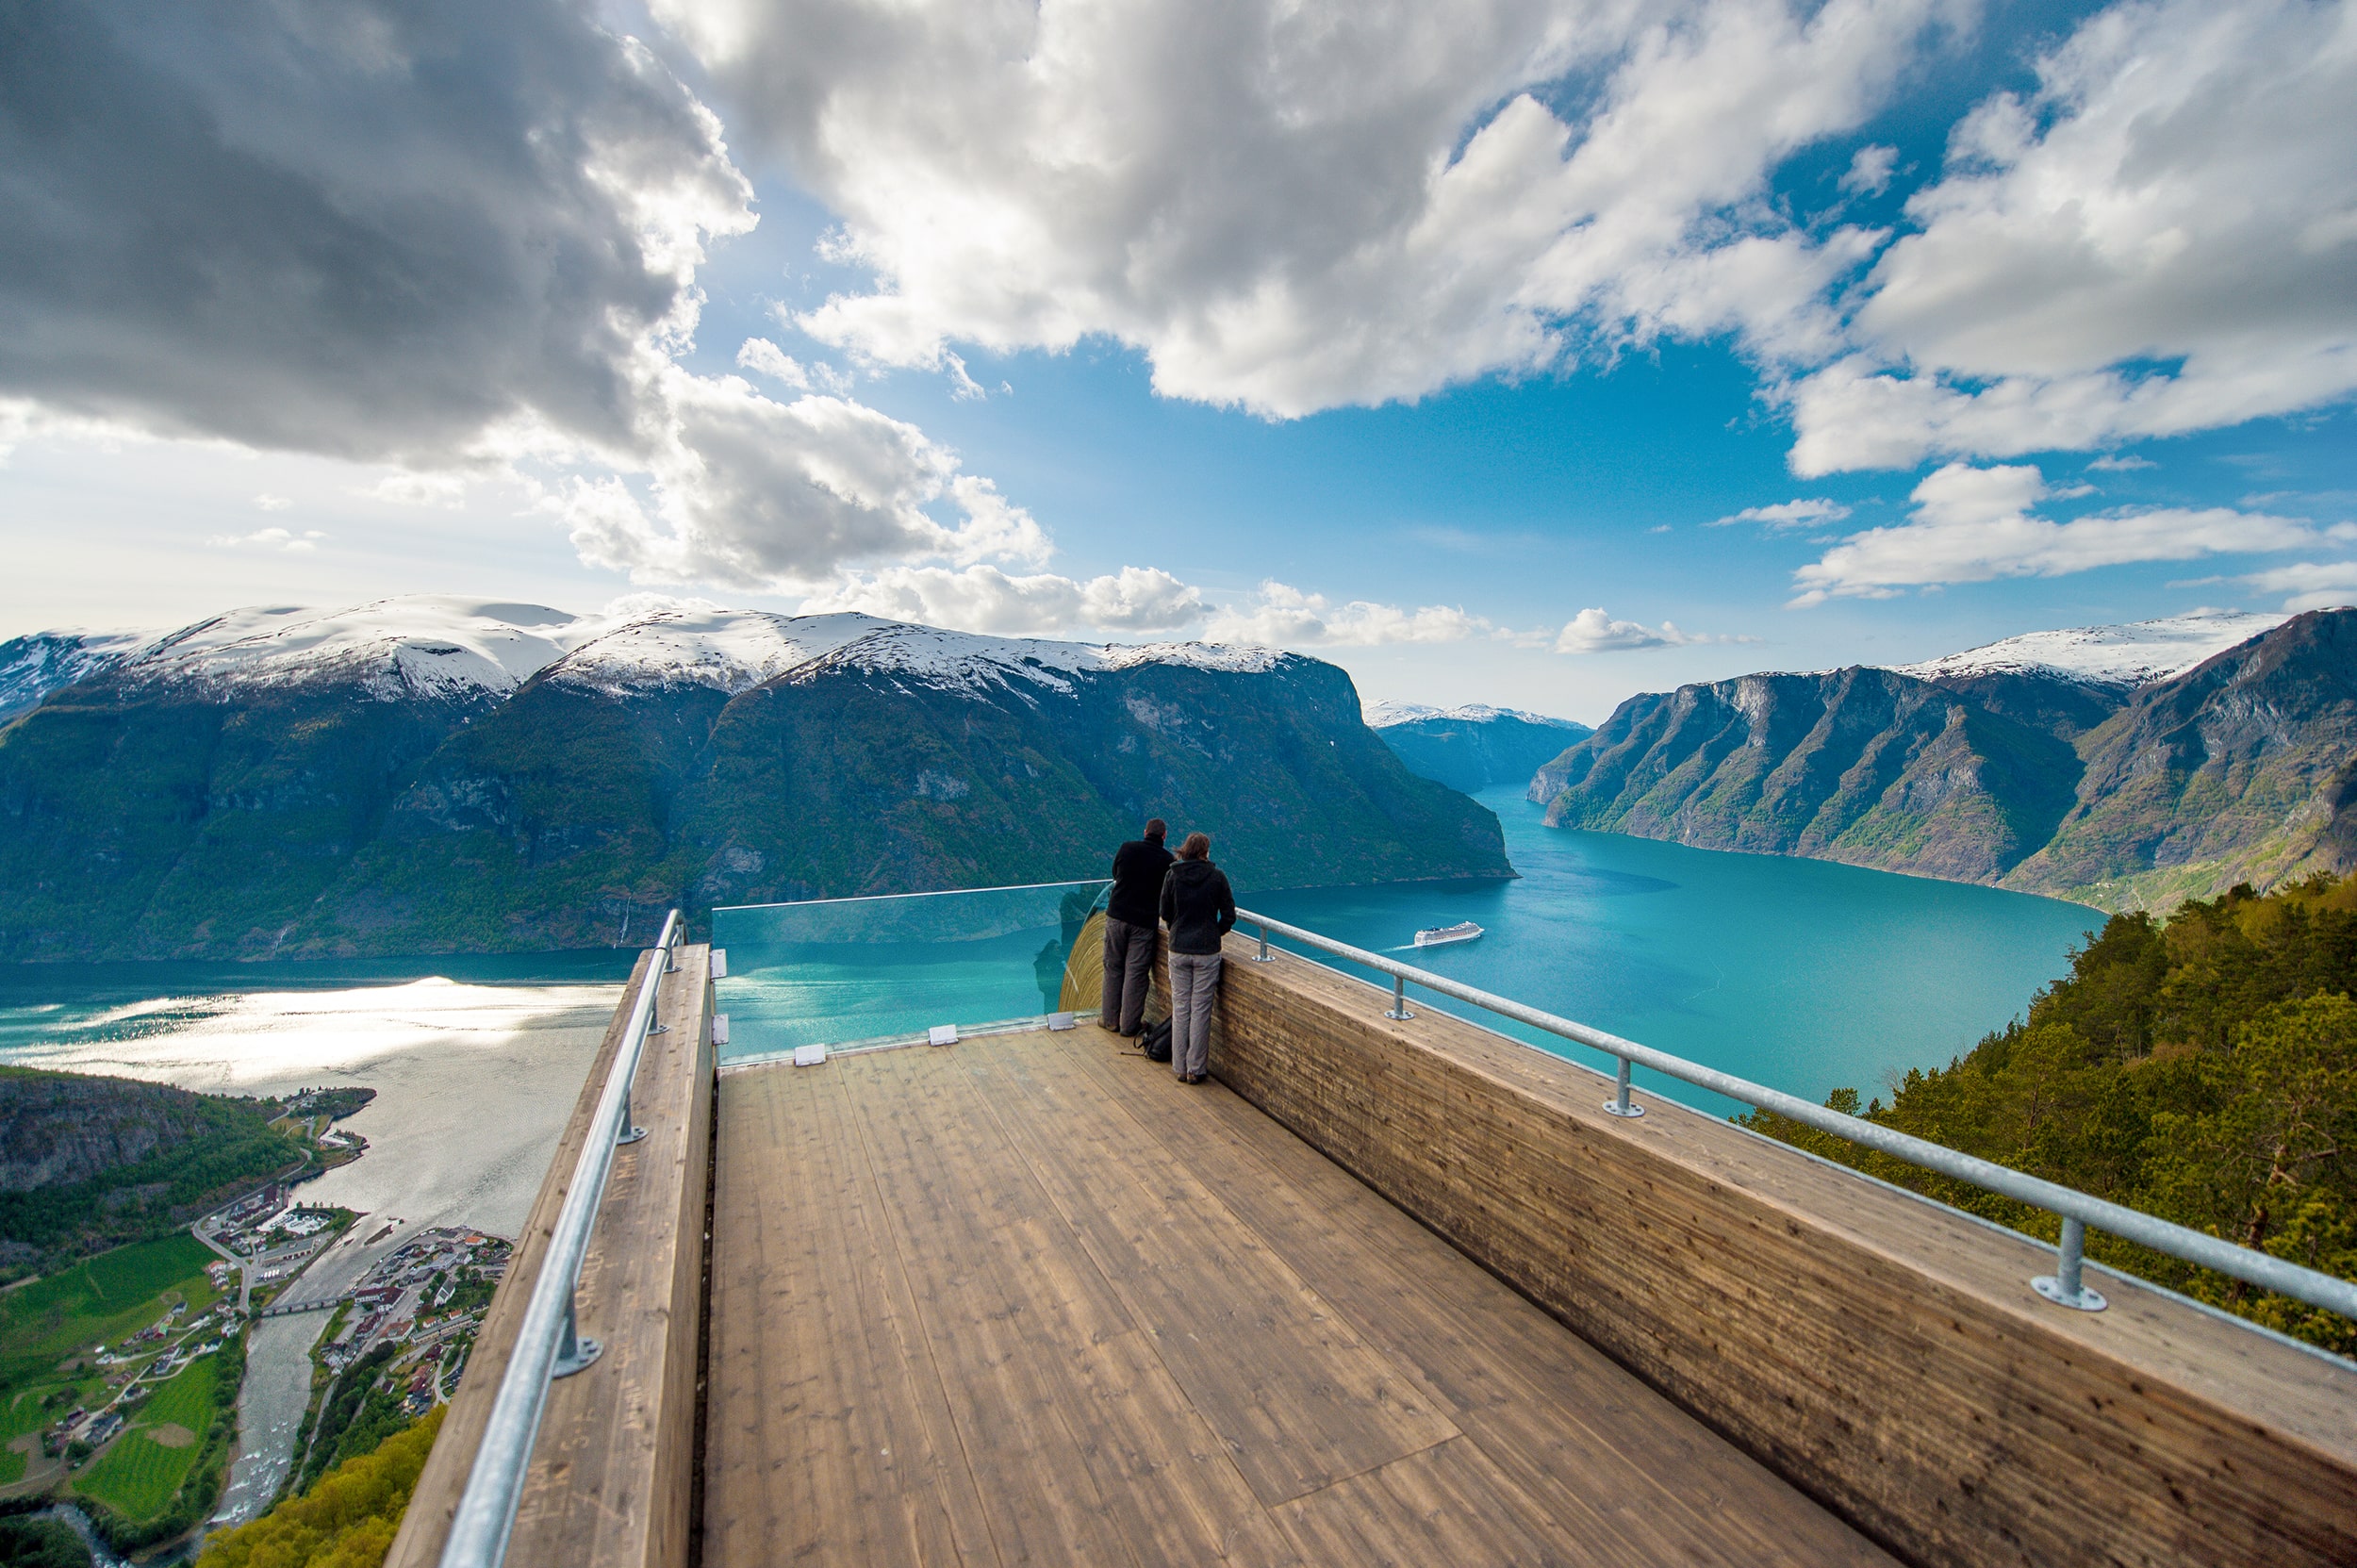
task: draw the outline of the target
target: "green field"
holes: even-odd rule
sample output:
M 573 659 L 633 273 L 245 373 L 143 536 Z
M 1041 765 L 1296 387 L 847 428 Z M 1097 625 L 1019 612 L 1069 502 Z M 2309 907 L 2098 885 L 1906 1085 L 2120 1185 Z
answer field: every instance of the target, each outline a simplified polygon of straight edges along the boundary
M 74 1483 L 74 1491 L 105 1503 L 130 1521 L 142 1522 L 155 1518 L 169 1505 L 202 1451 L 202 1439 L 213 1419 L 219 1355 L 201 1358 L 163 1384 L 135 1414 L 133 1426 Z M 194 1441 L 179 1448 L 166 1447 L 148 1435 L 151 1428 L 169 1423 L 186 1428 Z
M 26 1430 L 36 1430 L 41 1424 L 38 1396 L 28 1393 L 0 1401 L 0 1486 L 11 1485 L 25 1477 L 29 1461 L 27 1456 L 14 1451 L 9 1445 Z
M 184 1296 L 190 1313 L 201 1311 L 218 1297 L 204 1271 L 217 1256 L 189 1233 L 182 1233 L 98 1254 L 56 1276 L 0 1296 L 0 1390 L 14 1391 L 59 1380 L 59 1366 L 71 1354 L 120 1340 L 150 1323 L 161 1312 L 158 1297 L 171 1291 Z

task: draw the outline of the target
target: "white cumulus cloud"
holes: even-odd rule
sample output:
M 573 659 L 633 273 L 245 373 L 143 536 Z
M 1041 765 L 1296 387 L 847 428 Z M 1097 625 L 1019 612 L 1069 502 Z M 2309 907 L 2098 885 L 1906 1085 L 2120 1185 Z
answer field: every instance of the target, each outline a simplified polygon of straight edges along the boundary
M 1892 177 L 1897 157 L 1897 148 L 1887 145 L 1868 145 L 1857 150 L 1849 168 L 1838 183 L 1840 190 L 1856 194 L 1878 195 L 1887 189 Z
M 815 338 L 880 362 L 958 371 L 951 345 L 1062 350 L 1099 334 L 1142 350 L 1162 393 L 1284 416 L 1414 397 L 1495 371 L 1519 371 L 1660 334 L 1738 334 L 1765 353 L 1822 353 L 1838 329 L 1824 292 L 1871 254 L 1873 236 L 1848 228 L 1813 236 L 1767 200 L 1770 173 L 1794 151 L 1855 129 L 1967 0 L 1699 0 L 1656 8 L 1623 0 L 1477 0 L 1440 8 L 1322 0 L 1141 0 L 1103 7 L 921 0 L 876 8 L 836 0 L 653 0 L 654 14 L 699 57 L 729 108 L 732 134 L 772 151 L 841 221 L 825 253 L 875 277 L 795 321 Z
M 1791 465 L 1802 475 L 1869 467 L 1908 467 L 1937 454 L 2003 456 L 2188 432 L 2314 406 L 2357 390 L 2357 7 L 2298 0 L 2168 0 L 2111 6 L 2037 60 L 2035 91 L 1993 96 L 1953 129 L 1943 176 L 1906 203 L 1917 231 L 1897 239 L 1873 265 L 1851 326 L 1858 350 L 1785 389 L 1797 435 Z
M 803 613 L 859 611 L 890 619 L 1001 635 L 1054 635 L 1082 629 L 1137 635 L 1174 631 L 1202 618 L 1200 591 L 1158 569 L 1133 567 L 1084 581 L 1049 573 L 1014 575 L 980 563 L 956 569 L 939 567 L 897 567 L 854 575 L 801 602 Z
M 384 476 L 374 485 L 358 492 L 367 498 L 400 505 L 453 509 L 464 504 L 467 487 L 465 477 L 456 474 L 429 472 L 399 472 Z
M 1496 634 L 1497 628 L 1489 619 L 1448 605 L 1413 608 L 1360 600 L 1337 602 L 1319 593 L 1307 592 L 1275 580 L 1267 580 L 1250 601 L 1220 610 L 1211 619 L 1204 635 L 1215 641 L 1246 642 L 1294 648 L 1454 642 Z
M 1911 494 L 1916 507 L 1905 523 L 1855 533 L 1795 573 L 1796 606 L 1821 602 L 1829 597 L 1889 597 L 1907 588 L 2014 577 L 2060 575 L 2114 565 L 2299 548 L 2323 538 L 2311 525 L 2297 520 L 2224 508 L 2167 508 L 2108 512 L 2059 522 L 2034 514 L 2032 507 L 2046 500 L 2082 492 L 2051 489 L 2035 465 L 1979 467 L 1953 462 L 1924 478 Z
M 1726 526 L 1755 521 L 1773 531 L 1790 530 L 1842 520 L 1851 516 L 1851 508 L 1825 498 L 1800 498 L 1787 503 L 1752 507 L 1714 520 L 1708 526 Z
M 822 593 L 845 568 L 940 559 L 965 566 L 991 559 L 1043 563 L 1052 551 L 1037 521 L 981 477 L 963 472 L 956 455 L 910 424 L 843 398 L 813 394 L 786 403 L 768 398 L 737 376 L 701 377 L 668 370 L 662 378 L 663 426 L 644 462 L 645 494 L 616 477 L 573 480 L 554 500 L 584 559 L 649 583 L 710 583 L 764 591 Z M 954 514 L 945 522 L 931 507 Z
M 2242 576 L 2241 582 L 2261 592 L 2286 594 L 2283 608 L 2293 612 L 2357 604 L 2357 562 L 2315 563 L 2303 562 Z
M 1756 638 L 1687 633 L 1666 619 L 1656 628 L 1636 621 L 1614 619 L 1601 606 L 1582 609 L 1555 635 L 1551 646 L 1555 652 L 1574 655 L 1638 651 L 1706 643 L 1750 642 Z
M 316 550 L 318 541 L 328 536 L 322 532 L 314 530 L 298 533 L 280 527 L 268 527 L 243 536 L 213 536 L 206 541 L 211 547 L 231 549 L 245 548 L 305 554 Z

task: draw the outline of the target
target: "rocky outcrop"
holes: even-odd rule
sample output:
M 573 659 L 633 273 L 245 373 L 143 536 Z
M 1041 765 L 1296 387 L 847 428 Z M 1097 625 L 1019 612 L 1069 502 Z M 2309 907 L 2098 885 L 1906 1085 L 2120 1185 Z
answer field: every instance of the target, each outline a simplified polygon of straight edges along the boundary
M 159 1084 L 122 1079 L 0 1067 L 0 1193 L 21 1193 L 89 1182 L 124 1167 L 143 1165 L 224 1133 L 241 1136 L 260 1131 L 269 1118 L 266 1103 L 202 1095 Z

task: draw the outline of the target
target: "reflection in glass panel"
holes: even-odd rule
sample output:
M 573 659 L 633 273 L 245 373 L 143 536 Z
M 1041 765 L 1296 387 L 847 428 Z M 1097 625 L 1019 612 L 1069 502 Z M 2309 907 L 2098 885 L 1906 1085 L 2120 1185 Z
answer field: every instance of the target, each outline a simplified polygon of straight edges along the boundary
M 713 911 L 712 942 L 728 952 L 728 977 L 719 982 L 718 1010 L 730 1015 L 730 1042 L 720 1052 L 723 1062 L 777 1054 L 805 1044 L 840 1045 L 921 1033 L 936 1024 L 964 1028 L 1096 1006 L 1095 949 L 1107 881 L 719 908 Z M 1083 964 L 1070 965 L 1076 946 L 1083 950 Z

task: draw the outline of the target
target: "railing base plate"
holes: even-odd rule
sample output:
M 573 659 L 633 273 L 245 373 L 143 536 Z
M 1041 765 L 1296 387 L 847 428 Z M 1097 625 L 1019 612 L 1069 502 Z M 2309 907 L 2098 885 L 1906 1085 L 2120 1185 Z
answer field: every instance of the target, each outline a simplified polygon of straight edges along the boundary
M 1616 1101 L 1609 1100 L 1602 1103 L 1602 1108 L 1606 1113 L 1622 1118 L 1634 1119 L 1645 1115 L 1644 1108 L 1637 1105 L 1622 1106 Z
M 2108 1306 L 2106 1298 L 2100 1293 L 2083 1286 L 2074 1296 L 2066 1293 L 2054 1276 L 2039 1276 L 2031 1280 L 2033 1289 L 2043 1297 L 2056 1305 L 2082 1312 L 2102 1312 Z
M 602 1342 L 588 1338 L 579 1338 L 576 1343 L 576 1353 L 570 1358 L 560 1356 L 552 1365 L 551 1376 L 552 1379 L 566 1378 L 585 1369 L 599 1358 L 602 1349 Z

